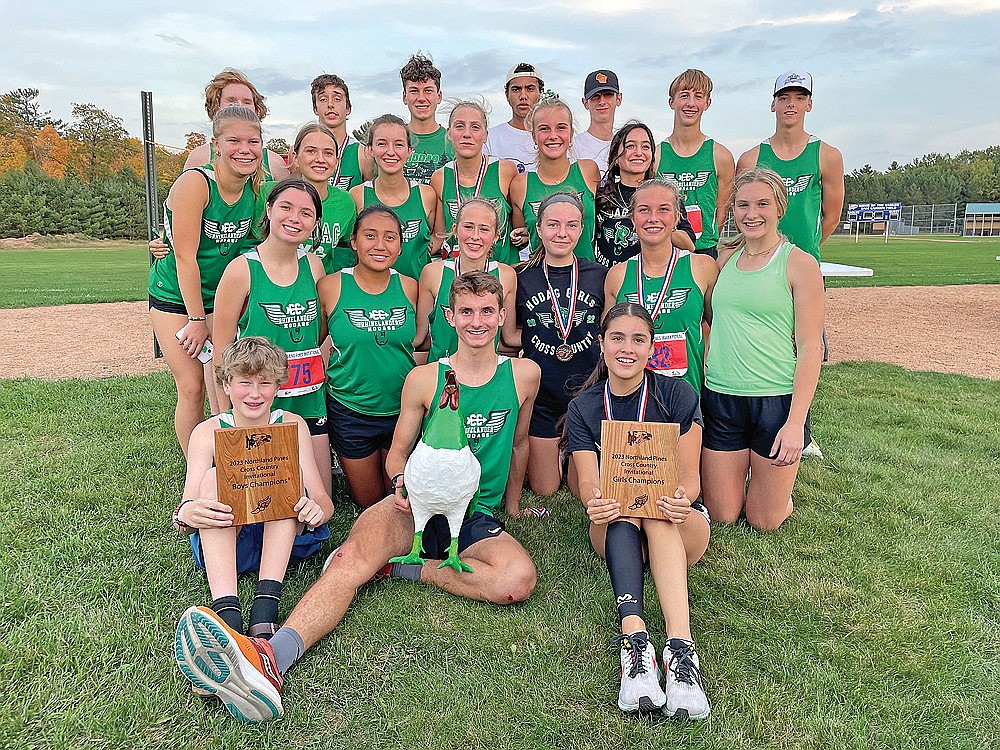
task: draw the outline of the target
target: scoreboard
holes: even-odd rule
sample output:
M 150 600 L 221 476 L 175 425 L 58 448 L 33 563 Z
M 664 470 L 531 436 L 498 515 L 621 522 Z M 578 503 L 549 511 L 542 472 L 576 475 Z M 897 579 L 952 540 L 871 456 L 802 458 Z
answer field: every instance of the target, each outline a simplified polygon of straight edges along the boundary
M 853 203 L 848 206 L 847 219 L 852 222 L 863 222 L 896 221 L 900 220 L 902 202 L 889 202 L 887 203 Z

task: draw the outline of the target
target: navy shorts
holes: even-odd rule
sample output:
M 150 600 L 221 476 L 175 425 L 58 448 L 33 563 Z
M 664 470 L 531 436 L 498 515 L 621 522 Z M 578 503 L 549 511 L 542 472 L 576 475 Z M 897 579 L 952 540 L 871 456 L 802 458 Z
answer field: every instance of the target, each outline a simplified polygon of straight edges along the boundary
M 703 248 L 696 248 L 694 252 L 698 254 L 703 254 L 711 257 L 717 260 L 718 256 L 717 245 Z
M 483 512 L 477 511 L 464 520 L 459 535 L 458 551 L 461 552 L 482 539 L 499 537 L 506 528 L 501 521 Z M 423 557 L 437 560 L 446 558 L 451 541 L 450 531 L 445 516 L 438 514 L 428 522 L 422 538 L 424 552 Z
M 236 541 L 236 565 L 238 575 L 259 570 L 262 552 L 264 523 L 258 523 L 242 526 Z M 300 534 L 295 537 L 289 559 L 289 563 L 306 559 L 318 551 L 322 543 L 330 537 L 330 532 L 326 523 L 311 531 L 307 528 Z M 205 568 L 199 533 L 196 531 L 189 536 L 196 567 Z
M 560 438 L 563 432 L 558 427 L 559 420 L 565 416 L 568 408 L 568 402 L 553 402 L 536 399 L 534 403 L 528 430 L 529 437 L 539 438 Z
M 703 446 L 709 450 L 722 451 L 735 451 L 749 448 L 759 455 L 771 458 L 771 450 L 775 437 L 788 418 L 792 398 L 791 394 L 774 396 L 740 396 L 717 393 L 705 386 L 701 398 L 701 405 L 704 418 Z M 808 445 L 811 439 L 809 417 L 807 413 L 804 428 L 804 445 Z
M 394 431 L 399 415 L 381 416 L 370 416 L 359 413 L 342 404 L 327 394 L 326 399 L 331 447 L 340 457 L 350 459 L 363 459 L 381 450 L 388 450 L 391 446 Z
M 322 436 L 328 434 L 328 419 L 326 415 L 314 418 L 308 417 L 303 417 L 308 429 L 310 436 Z
M 188 316 L 188 311 L 184 305 L 166 301 L 150 296 L 148 296 L 150 310 L 154 309 L 165 313 L 178 314 Z M 205 307 L 205 315 L 213 314 L 213 308 Z

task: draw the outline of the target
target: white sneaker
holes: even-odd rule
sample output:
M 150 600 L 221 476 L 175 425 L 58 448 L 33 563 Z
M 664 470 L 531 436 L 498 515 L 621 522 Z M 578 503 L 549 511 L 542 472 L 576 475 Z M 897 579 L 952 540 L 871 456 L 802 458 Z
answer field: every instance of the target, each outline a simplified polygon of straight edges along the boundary
M 331 452 L 331 470 L 333 476 L 343 476 L 343 471 L 342 466 L 340 462 L 339 457 L 335 452 Z
M 677 719 L 704 719 L 710 715 L 710 706 L 705 690 L 698 657 L 693 641 L 677 638 L 671 638 L 663 653 L 663 661 L 667 665 L 666 682 L 666 704 L 663 711 L 666 716 Z
M 824 457 L 822 452 L 815 440 L 812 440 L 803 450 L 801 456 L 803 459 L 808 458 L 814 458 L 822 461 Z
M 666 702 L 666 696 L 660 685 L 660 675 L 656 660 L 656 648 L 650 643 L 646 630 L 622 635 L 613 640 L 621 643 L 620 653 L 621 665 L 621 684 L 618 701 L 619 708 L 626 713 L 660 711 Z

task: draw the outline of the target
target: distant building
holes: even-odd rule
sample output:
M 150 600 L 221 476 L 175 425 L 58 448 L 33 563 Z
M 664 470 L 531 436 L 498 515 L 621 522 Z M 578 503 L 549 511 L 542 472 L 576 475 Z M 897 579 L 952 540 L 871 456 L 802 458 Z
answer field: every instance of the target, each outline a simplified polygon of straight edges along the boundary
M 968 236 L 1000 236 L 1000 203 L 970 203 L 966 206 L 964 222 L 963 235 Z

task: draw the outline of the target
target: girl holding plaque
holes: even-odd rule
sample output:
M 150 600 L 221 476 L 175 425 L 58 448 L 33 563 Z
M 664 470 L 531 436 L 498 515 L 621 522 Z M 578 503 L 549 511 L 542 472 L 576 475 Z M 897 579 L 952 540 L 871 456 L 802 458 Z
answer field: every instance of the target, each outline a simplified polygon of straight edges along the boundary
M 557 423 L 565 415 L 569 402 L 599 360 L 598 333 L 604 302 L 603 290 L 606 267 L 573 254 L 585 225 L 584 208 L 575 194 L 555 193 L 542 200 L 538 209 L 538 234 L 542 244 L 526 264 L 518 269 L 516 308 L 519 339 L 509 343 L 523 349 L 523 356 L 536 362 L 541 368 L 542 376 L 529 427 L 528 483 L 534 493 L 545 496 L 558 491 L 562 477 Z
M 711 713 L 691 632 L 686 569 L 702 558 L 709 541 L 709 517 L 700 499 L 699 459 L 701 450 L 702 425 L 697 393 L 684 379 L 658 377 L 645 367 L 654 353 L 654 324 L 646 308 L 634 303 L 620 303 L 609 310 L 600 328 L 601 360 L 581 392 L 569 405 L 566 427 L 567 452 L 571 454 L 577 480 L 571 487 L 584 503 L 590 522 L 590 538 L 595 551 L 606 559 L 620 622 L 622 680 L 618 700 L 619 707 L 626 712 L 662 711 L 672 718 L 705 719 Z M 601 421 L 614 420 L 679 423 L 680 430 L 676 458 L 678 486 L 656 500 L 662 519 L 622 518 L 620 502 L 600 495 Z M 661 687 L 656 650 L 649 637 L 643 599 L 644 563 L 648 560 L 666 625 L 667 643 L 661 660 L 666 669 L 666 690 Z
M 706 304 L 719 272 L 712 258 L 680 249 L 673 244 L 672 236 L 678 224 L 682 203 L 679 186 L 667 178 L 645 181 L 633 192 L 631 216 L 640 245 L 640 253 L 630 260 L 616 265 L 608 272 L 605 287 L 605 305 L 608 309 L 616 303 L 631 302 L 642 304 L 654 321 L 654 351 L 648 366 L 657 374 L 685 378 L 700 394 L 704 377 L 705 340 L 702 323 L 711 324 L 711 308 Z
M 324 388 L 324 364 L 319 344 L 326 338 L 326 324 L 319 312 L 317 281 L 324 276 L 324 266 L 319 257 L 305 250 L 316 227 L 323 219 L 323 205 L 316 187 L 300 179 L 290 178 L 272 185 L 266 200 L 259 233 L 263 240 L 253 250 L 242 255 L 227 267 L 218 288 L 215 326 L 216 344 L 221 350 L 237 338 L 260 335 L 284 350 L 288 358 L 289 376 L 277 390 L 276 407 L 290 410 L 304 419 L 309 430 L 314 454 L 327 494 L 332 492 L 331 459 Z M 221 409 L 229 408 L 229 397 L 220 388 L 219 400 Z
M 748 523 L 761 530 L 776 530 L 794 509 L 791 496 L 803 447 L 810 443 L 809 410 L 821 370 L 824 297 L 822 275 L 816 259 L 788 241 L 777 228 L 789 202 L 783 179 L 770 169 L 758 168 L 740 174 L 736 179 L 732 203 L 738 235 L 720 248 L 718 264 L 721 269 L 713 297 L 714 322 L 703 400 L 706 430 L 703 457 L 706 502 L 717 520 L 734 524 L 744 512 Z
M 481 197 L 490 200 L 497 208 L 499 220 L 495 247 L 490 248 L 493 260 L 505 264 L 515 264 L 521 259 L 510 243 L 510 209 L 509 192 L 511 180 L 517 175 L 517 168 L 512 162 L 483 154 L 488 132 L 487 112 L 481 103 L 473 101 L 458 101 L 451 110 L 447 134 L 455 154 L 454 159 L 436 171 L 431 177 L 430 185 L 437 195 L 437 209 L 436 226 L 446 258 L 453 258 L 460 252 L 453 242 L 449 248 L 448 236 L 453 235 L 459 205 L 473 197 Z
M 322 309 L 333 345 L 327 371 L 326 392 L 331 444 L 338 455 L 353 498 L 364 509 L 394 491 L 383 467 L 399 414 L 403 382 L 414 365 L 415 310 L 417 299 L 417 281 L 393 269 L 400 255 L 404 229 L 398 216 L 387 206 L 373 205 L 360 211 L 350 243 L 357 257 L 357 264 L 322 278 L 317 284 Z

